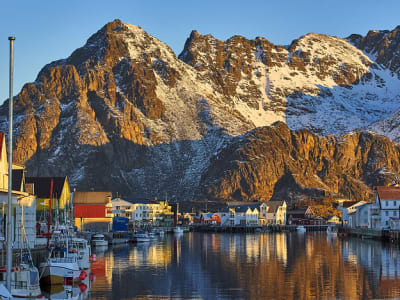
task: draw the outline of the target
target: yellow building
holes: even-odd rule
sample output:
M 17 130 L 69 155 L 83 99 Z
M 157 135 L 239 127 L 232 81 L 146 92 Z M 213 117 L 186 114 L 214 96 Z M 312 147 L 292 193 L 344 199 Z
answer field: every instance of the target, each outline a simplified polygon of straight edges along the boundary
M 36 204 L 37 216 L 38 220 L 47 220 L 48 215 L 50 198 L 52 198 L 52 204 L 51 202 L 52 212 L 52 216 L 55 217 L 57 208 L 59 211 L 59 216 L 63 218 L 63 213 L 69 206 L 71 198 L 69 185 L 67 177 L 26 177 L 25 180 L 27 186 L 32 190 L 31 192 L 37 197 Z M 52 189 L 52 196 L 50 194 Z

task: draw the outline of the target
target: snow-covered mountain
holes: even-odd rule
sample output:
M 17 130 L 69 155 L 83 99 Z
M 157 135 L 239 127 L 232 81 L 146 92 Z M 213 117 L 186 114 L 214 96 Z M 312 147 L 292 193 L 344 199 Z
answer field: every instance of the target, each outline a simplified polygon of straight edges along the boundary
M 106 189 L 121 192 L 125 195 L 137 197 L 174 197 L 181 200 L 194 200 L 203 174 L 211 170 L 210 159 L 243 135 L 260 126 L 268 126 L 277 121 L 285 122 L 291 129 L 307 129 L 320 134 L 342 134 L 360 128 L 372 128 L 387 118 L 400 107 L 400 85 L 398 69 L 394 67 L 396 58 L 382 61 L 364 48 L 361 36 L 352 36 L 346 39 L 312 33 L 301 37 L 289 46 L 279 46 L 257 36 L 253 41 L 237 35 L 225 41 L 193 31 L 178 58 L 168 46 L 138 27 L 116 20 L 107 24 L 67 58 L 46 65 L 33 83 L 27 83 L 15 98 L 15 161 L 26 164 L 31 175 L 67 175 L 72 185 L 80 189 Z M 7 131 L 7 101 L 0 110 L 0 129 Z M 379 131 L 395 139 L 387 130 Z

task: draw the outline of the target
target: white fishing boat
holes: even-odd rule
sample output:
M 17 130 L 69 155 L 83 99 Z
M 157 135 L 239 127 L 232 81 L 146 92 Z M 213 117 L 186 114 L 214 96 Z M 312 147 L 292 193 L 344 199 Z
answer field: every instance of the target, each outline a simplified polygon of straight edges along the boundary
M 73 281 L 78 278 L 81 273 L 78 263 L 78 256 L 74 253 L 70 253 L 70 249 L 71 243 L 68 230 L 60 227 L 60 230 L 54 230 L 51 242 L 50 241 L 51 251 L 47 261 L 40 263 L 39 267 L 41 276 L 40 279 L 44 284 L 63 284 L 67 281 Z
M 173 232 L 176 234 L 183 234 L 183 229 L 181 227 L 177 226 L 173 228 Z
M 12 268 L 11 273 L 11 296 L 18 298 L 37 297 L 41 295 L 41 292 L 39 282 L 39 272 L 35 266 L 26 264 L 22 264 L 18 267 Z M 0 268 L 0 272 L 1 284 L 6 284 L 6 272 L 5 268 Z
M 296 227 L 297 232 L 301 233 L 305 233 L 306 232 L 306 228 L 302 225 L 300 225 Z
M 89 259 L 91 255 L 91 248 L 87 241 L 88 240 L 86 240 L 82 238 L 77 238 L 75 237 L 71 239 L 71 251 L 72 253 L 76 253 L 77 257 L 78 266 L 79 266 L 81 270 L 90 268 L 90 261 Z
M 96 234 L 92 236 L 91 241 L 92 245 L 95 247 L 106 247 L 108 246 L 108 242 L 105 238 L 103 234 Z
M 149 236 L 148 236 L 147 232 L 143 231 L 138 231 L 136 232 L 135 232 L 133 236 L 133 240 L 136 242 L 149 242 L 150 240 Z
M 66 256 L 67 251 L 57 251 L 58 255 L 48 258 L 47 261 L 40 264 L 41 281 L 45 284 L 52 284 L 50 285 L 59 284 L 64 284 L 68 280 L 74 280 L 78 278 L 81 273 L 77 260 L 77 256 Z M 65 252 L 65 255 L 61 254 Z
M 334 226 L 328 226 L 327 229 L 327 234 L 333 236 L 337 236 L 338 232 L 338 228 Z

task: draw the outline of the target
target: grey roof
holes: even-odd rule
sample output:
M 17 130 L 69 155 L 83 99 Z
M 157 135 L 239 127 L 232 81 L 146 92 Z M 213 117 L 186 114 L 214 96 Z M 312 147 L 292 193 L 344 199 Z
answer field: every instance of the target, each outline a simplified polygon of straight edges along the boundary
M 266 203 L 268 207 L 268 212 L 275 212 L 277 211 L 279 207 L 283 205 L 284 201 L 269 201 Z
M 234 206 L 229 206 L 228 209 L 228 211 L 230 207 L 231 208 L 235 209 L 235 212 L 245 212 L 250 208 L 251 210 L 255 210 L 253 209 L 256 208 L 259 210 L 259 207 L 252 205 L 232 205 Z

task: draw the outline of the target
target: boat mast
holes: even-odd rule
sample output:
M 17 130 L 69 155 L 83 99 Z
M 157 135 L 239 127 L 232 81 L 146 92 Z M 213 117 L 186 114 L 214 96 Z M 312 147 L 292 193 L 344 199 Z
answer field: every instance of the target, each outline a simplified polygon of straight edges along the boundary
M 12 145 L 13 141 L 12 137 L 13 121 L 13 61 L 14 43 L 15 37 L 11 36 L 7 38 L 10 42 L 10 59 L 9 82 L 9 117 L 8 121 L 9 125 L 8 144 L 8 202 L 7 225 L 7 240 L 6 263 L 6 286 L 9 291 L 11 291 L 11 276 L 12 254 Z

